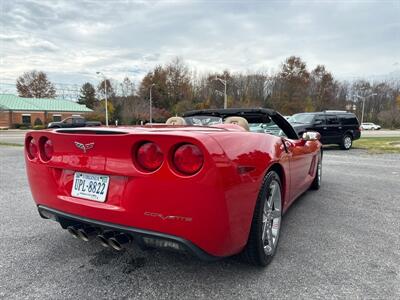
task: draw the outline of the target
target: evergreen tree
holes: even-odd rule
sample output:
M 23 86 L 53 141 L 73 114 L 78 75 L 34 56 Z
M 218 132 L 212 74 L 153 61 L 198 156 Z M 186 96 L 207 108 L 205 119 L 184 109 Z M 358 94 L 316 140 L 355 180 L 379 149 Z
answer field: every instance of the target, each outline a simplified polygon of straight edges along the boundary
M 88 83 L 83 84 L 80 91 L 80 95 L 78 101 L 79 104 L 81 104 L 85 105 L 89 108 L 93 109 L 95 104 L 96 98 L 96 93 L 95 89 L 91 83 L 87 82 Z

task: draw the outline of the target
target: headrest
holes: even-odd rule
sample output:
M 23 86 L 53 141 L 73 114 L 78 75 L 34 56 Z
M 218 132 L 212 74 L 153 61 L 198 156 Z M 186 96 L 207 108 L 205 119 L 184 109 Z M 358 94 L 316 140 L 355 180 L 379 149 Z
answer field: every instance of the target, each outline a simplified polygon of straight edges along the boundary
M 186 125 L 186 121 L 181 117 L 171 117 L 166 121 L 166 125 L 175 125 L 179 126 Z
M 250 131 L 249 125 L 246 119 L 242 117 L 234 116 L 230 116 L 232 117 L 228 117 L 224 120 L 224 124 L 233 124 L 238 125 L 245 129 L 246 131 Z

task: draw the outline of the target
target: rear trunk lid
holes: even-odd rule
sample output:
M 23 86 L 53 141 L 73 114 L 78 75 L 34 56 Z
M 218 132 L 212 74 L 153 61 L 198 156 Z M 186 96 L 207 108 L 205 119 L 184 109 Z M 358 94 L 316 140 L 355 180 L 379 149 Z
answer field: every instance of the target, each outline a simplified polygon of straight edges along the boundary
M 189 130 L 182 128 L 178 130 L 175 128 L 161 126 L 154 128 L 139 127 L 129 128 L 94 128 L 62 129 L 33 132 L 29 133 L 37 141 L 45 137 L 51 140 L 53 145 L 54 151 L 52 159 L 45 163 L 50 167 L 100 174 L 134 176 L 142 173 L 134 167 L 134 152 L 138 144 L 146 142 L 154 142 L 160 147 L 164 154 L 166 162 L 171 151 L 178 143 L 192 143 L 198 146 L 207 154 L 207 146 L 212 142 L 215 146 L 215 141 L 205 133 L 224 130 L 217 128 L 196 128 Z

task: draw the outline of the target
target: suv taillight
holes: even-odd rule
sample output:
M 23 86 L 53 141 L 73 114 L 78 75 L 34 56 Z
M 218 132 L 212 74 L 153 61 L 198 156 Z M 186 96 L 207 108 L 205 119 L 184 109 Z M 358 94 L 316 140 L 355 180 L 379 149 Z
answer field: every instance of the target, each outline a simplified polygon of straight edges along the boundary
M 204 161 L 204 156 L 201 150 L 197 146 L 190 144 L 183 144 L 178 147 L 173 154 L 173 164 L 177 171 L 185 175 L 192 175 L 196 173 L 200 170 L 203 165 Z
M 35 141 L 33 137 L 29 137 L 26 141 L 26 148 L 27 154 L 30 159 L 33 159 L 37 157 L 38 152 L 38 148 Z
M 159 146 L 152 142 L 145 142 L 137 148 L 135 155 L 135 160 L 141 169 L 145 171 L 152 172 L 158 169 L 162 164 L 164 159 L 164 155 Z

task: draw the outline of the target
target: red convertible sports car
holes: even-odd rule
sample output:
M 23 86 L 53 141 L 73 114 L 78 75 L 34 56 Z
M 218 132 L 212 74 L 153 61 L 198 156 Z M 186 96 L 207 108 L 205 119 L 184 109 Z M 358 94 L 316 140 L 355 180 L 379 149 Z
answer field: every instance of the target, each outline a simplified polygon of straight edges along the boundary
M 86 241 L 96 238 L 105 246 L 120 250 L 130 243 L 135 243 L 144 248 L 161 248 L 190 253 L 202 259 L 211 260 L 240 253 L 251 263 L 264 266 L 270 262 L 276 251 L 280 232 L 282 215 L 296 198 L 310 188 L 317 189 L 321 186 L 322 151 L 318 132 L 306 132 L 300 139 L 290 124 L 278 113 L 269 109 L 217 109 L 186 112 L 182 117 L 171 117 L 166 124 L 111 128 L 104 127 L 44 130 L 27 132 L 25 144 L 26 169 L 32 193 L 40 214 L 43 218 L 55 220 L 74 237 Z

